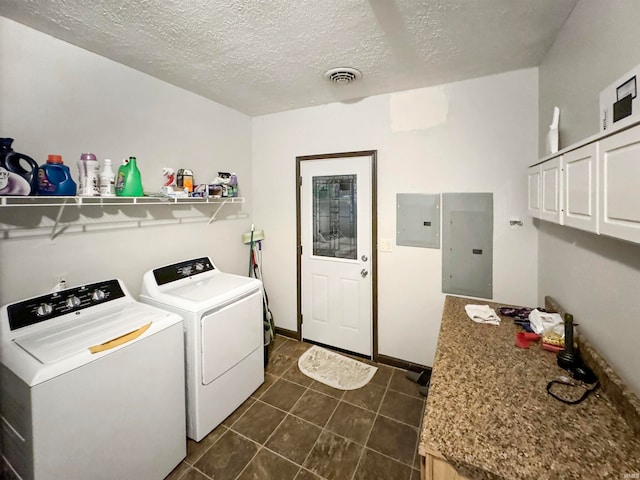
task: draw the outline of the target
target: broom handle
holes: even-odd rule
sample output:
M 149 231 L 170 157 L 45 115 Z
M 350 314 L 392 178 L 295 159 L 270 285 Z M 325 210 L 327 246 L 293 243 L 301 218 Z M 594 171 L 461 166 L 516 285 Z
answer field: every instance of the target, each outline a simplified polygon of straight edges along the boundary
M 251 277 L 252 268 L 253 256 L 253 247 L 254 241 L 253 243 L 254 230 L 254 226 L 252 223 L 251 227 L 250 242 L 249 266 L 248 277 Z

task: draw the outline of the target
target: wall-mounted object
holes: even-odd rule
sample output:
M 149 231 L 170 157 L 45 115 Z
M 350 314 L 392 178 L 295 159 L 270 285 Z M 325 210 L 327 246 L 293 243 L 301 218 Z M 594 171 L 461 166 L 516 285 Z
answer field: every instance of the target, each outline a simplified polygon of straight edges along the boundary
M 396 227 L 396 245 L 440 249 L 440 194 L 426 194 L 398 193 L 397 198 Z
M 549 127 L 549 131 L 547 135 L 547 153 L 557 153 L 559 149 L 559 118 L 560 112 L 559 108 L 556 106 L 554 106 L 552 121 Z
M 493 193 L 442 193 L 442 222 L 443 226 L 442 237 L 443 246 L 442 271 L 442 292 L 492 299 L 493 226 Z
M 600 92 L 599 98 L 600 108 L 600 132 L 606 132 L 613 131 L 629 125 L 640 120 L 640 105 L 637 99 L 637 79 L 640 75 L 640 65 L 638 65 Z

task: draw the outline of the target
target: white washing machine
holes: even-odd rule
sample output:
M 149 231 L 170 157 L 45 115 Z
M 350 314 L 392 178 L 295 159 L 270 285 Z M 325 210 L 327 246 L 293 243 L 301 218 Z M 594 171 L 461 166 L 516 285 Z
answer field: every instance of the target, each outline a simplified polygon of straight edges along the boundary
M 187 436 L 198 442 L 217 426 L 250 396 L 264 382 L 263 323 L 263 308 L 261 282 L 256 279 L 224 273 L 217 269 L 208 257 L 190 260 L 154 269 L 144 274 L 140 297 L 142 301 L 179 314 L 184 318 L 186 359 Z
M 23 480 L 120 479 L 162 480 L 186 455 L 184 381 L 184 353 L 182 319 L 177 315 L 135 301 L 120 281 L 115 279 L 60 291 L 3 306 L 0 312 L 0 338 L 1 354 L 0 403 L 3 469 L 8 470 L 8 478 L 16 477 Z

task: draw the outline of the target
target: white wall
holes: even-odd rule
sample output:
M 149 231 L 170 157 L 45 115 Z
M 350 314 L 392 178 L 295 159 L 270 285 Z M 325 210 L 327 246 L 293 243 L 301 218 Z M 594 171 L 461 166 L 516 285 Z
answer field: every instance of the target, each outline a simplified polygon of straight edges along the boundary
M 532 306 L 537 300 L 536 232 L 526 210 L 526 166 L 535 162 L 537 149 L 537 69 L 528 69 L 416 91 L 377 96 L 347 104 L 338 103 L 253 118 L 254 216 L 257 228 L 266 229 L 264 257 L 265 279 L 277 326 L 296 330 L 296 277 L 295 156 L 374 149 L 378 151 L 378 238 L 394 239 L 392 252 L 379 252 L 379 353 L 412 362 L 431 365 L 435 351 L 444 298 L 441 292 L 441 250 L 395 246 L 396 193 L 494 192 L 494 297 L 496 301 Z M 509 227 L 510 216 L 519 216 L 525 223 L 524 227 Z M 445 119 L 438 125 L 439 113 Z
M 546 295 L 554 296 L 564 308 L 573 313 L 582 331 L 634 391 L 640 395 L 640 351 L 637 347 L 637 340 L 640 336 L 640 324 L 637 313 L 640 309 L 640 297 L 637 292 L 640 282 L 640 246 L 563 227 L 539 222 L 539 301 Z M 598 132 L 598 97 L 601 90 L 640 62 L 640 29 L 637 21 L 640 16 L 640 2 L 632 0 L 618 0 L 607 2 L 596 0 L 581 0 L 565 24 L 554 44 L 540 66 L 540 145 L 543 145 L 547 119 L 554 104 L 561 106 L 561 133 L 562 147 Z
M 116 166 L 125 156 L 136 155 L 146 191 L 158 191 L 162 182 L 161 167 L 192 168 L 198 182 L 210 182 L 219 170 L 237 172 L 240 183 L 240 194 L 250 198 L 243 208 L 224 207 L 220 216 L 251 210 L 251 121 L 248 116 L 6 19 L 0 16 L 0 136 L 15 138 L 14 149 L 44 163 L 49 153 L 61 154 L 77 180 L 76 160 L 83 151 L 93 151 L 101 159 L 112 158 Z M 44 293 L 53 287 L 53 274 L 66 272 L 70 285 L 121 277 L 134 295 L 138 293 L 142 274 L 155 266 L 201 255 L 210 255 L 222 270 L 246 274 L 248 248 L 240 242 L 240 234 L 249 228 L 250 219 L 224 219 L 209 225 L 205 222 L 157 226 L 157 219 L 167 221 L 184 216 L 195 216 L 202 221 L 214 212 L 212 206 L 203 208 L 129 207 L 106 209 L 107 215 L 96 207 L 85 207 L 79 214 L 75 208 L 67 209 L 65 217 L 98 224 L 108 218 L 151 218 L 149 226 L 80 233 L 64 233 L 52 241 L 46 236 L 4 237 L 0 243 L 0 303 L 5 303 Z M 17 225 L 37 225 L 55 220 L 57 209 L 6 208 L 0 208 L 0 223 L 4 231 Z

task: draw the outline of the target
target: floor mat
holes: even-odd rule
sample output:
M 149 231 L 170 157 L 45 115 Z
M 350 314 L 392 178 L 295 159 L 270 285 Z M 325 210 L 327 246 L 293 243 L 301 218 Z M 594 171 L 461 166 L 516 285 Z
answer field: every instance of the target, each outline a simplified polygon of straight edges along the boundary
M 352 390 L 360 388 L 366 385 L 376 373 L 377 367 L 369 365 L 320 347 L 314 345 L 299 358 L 298 365 L 301 371 L 308 377 L 337 389 L 344 390 Z

